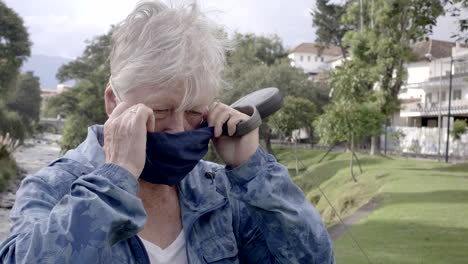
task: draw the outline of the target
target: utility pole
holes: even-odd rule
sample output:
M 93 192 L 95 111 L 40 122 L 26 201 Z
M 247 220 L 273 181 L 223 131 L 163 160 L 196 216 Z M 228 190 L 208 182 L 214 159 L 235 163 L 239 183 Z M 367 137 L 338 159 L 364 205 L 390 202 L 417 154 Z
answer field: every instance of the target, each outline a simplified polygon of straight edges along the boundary
M 451 107 L 452 87 L 452 77 L 453 59 L 453 55 L 451 55 L 450 60 L 450 68 L 449 87 L 448 107 L 447 124 L 447 132 L 446 145 L 445 162 L 448 163 L 449 155 L 449 149 L 450 129 L 450 125 L 451 111 Z

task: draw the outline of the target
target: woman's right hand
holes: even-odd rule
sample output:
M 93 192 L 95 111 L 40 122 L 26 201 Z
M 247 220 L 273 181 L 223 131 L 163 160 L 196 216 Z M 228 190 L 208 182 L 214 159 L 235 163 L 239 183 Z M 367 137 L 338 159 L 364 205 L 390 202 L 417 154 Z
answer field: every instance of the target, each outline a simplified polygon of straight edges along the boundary
M 146 155 L 146 138 L 147 132 L 154 132 L 155 120 L 152 109 L 143 104 L 131 105 L 125 101 L 117 105 L 104 125 L 104 150 L 106 157 L 106 163 L 113 163 L 122 167 L 130 171 L 137 181 L 144 167 Z

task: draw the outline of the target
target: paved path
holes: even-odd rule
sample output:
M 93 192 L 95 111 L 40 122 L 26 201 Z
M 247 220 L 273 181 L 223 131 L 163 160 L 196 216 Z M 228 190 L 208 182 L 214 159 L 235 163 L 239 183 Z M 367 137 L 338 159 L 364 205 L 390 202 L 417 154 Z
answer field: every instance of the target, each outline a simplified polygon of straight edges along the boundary
M 339 222 L 332 226 L 327 229 L 333 241 L 338 240 L 341 236 L 345 235 L 352 226 L 357 223 L 362 219 L 366 217 L 372 213 L 380 203 L 380 198 L 374 196 L 369 202 L 362 206 L 355 212 L 347 217 L 343 218 L 343 223 Z
M 45 134 L 33 139 L 26 140 L 25 144 L 15 151 L 14 156 L 20 171 L 17 179 L 10 183 L 6 190 L 2 193 L 0 193 L 0 241 L 3 241 L 9 234 L 10 225 L 9 220 L 9 212 L 14 203 L 15 195 L 21 181 L 26 175 L 35 173 L 40 169 L 45 166 L 51 161 L 60 156 L 60 149 L 56 142 L 60 139 L 60 135 L 49 134 Z

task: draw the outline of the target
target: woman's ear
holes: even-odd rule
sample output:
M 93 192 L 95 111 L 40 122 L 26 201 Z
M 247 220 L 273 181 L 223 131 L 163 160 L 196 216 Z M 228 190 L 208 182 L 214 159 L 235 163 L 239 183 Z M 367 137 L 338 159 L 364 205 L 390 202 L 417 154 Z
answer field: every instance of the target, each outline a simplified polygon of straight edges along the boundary
M 115 96 L 110 86 L 110 83 L 108 83 L 105 90 L 105 96 L 104 94 L 105 103 L 105 107 L 107 115 L 110 116 L 110 115 L 113 111 L 117 105 L 116 97 Z

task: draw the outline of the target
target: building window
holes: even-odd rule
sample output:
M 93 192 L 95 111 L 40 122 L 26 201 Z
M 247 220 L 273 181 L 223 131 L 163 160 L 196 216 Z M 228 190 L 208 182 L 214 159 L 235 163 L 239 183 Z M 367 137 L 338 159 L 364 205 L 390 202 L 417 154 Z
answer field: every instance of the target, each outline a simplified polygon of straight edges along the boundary
M 468 71 L 468 63 L 465 62 L 465 63 L 456 64 L 455 67 L 455 74 L 460 74 L 467 73 Z
M 428 93 L 427 95 L 426 93 L 426 101 L 425 103 L 426 107 L 431 107 L 432 99 L 432 93 Z
M 309 63 L 311 60 L 311 56 L 308 56 L 307 58 Z
M 454 90 L 453 93 L 453 100 L 461 100 L 461 90 Z
M 441 101 L 444 102 L 446 101 L 446 93 L 444 90 L 441 94 Z
M 302 63 L 303 59 L 303 55 L 300 56 L 300 60 Z
M 315 62 L 319 61 L 318 60 L 318 56 L 315 56 Z
M 324 57 L 321 57 L 321 62 L 324 62 Z

